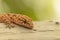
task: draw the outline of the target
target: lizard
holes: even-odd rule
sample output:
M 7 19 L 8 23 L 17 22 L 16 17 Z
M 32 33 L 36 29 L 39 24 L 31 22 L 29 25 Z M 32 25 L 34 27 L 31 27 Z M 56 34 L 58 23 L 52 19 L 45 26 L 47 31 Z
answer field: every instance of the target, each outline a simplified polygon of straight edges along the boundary
M 8 25 L 9 28 L 14 28 L 14 25 L 12 24 L 18 24 L 16 25 L 22 26 L 26 28 L 31 29 L 33 28 L 33 23 L 31 18 L 25 15 L 21 14 L 18 14 L 8 13 L 6 14 L 0 14 L 0 23 L 6 23 L 4 24 Z

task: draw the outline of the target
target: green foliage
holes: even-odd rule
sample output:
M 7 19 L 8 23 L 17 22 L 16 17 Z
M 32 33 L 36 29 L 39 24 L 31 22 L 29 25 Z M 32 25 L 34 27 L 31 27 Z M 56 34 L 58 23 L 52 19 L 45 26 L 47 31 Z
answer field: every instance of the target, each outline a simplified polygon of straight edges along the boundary
M 34 20 L 39 20 L 52 19 L 54 17 L 54 13 L 52 4 L 52 0 L 0 0 L 0 13 L 6 12 L 10 13 L 9 12 L 13 13 L 17 13 L 24 14 L 30 17 Z

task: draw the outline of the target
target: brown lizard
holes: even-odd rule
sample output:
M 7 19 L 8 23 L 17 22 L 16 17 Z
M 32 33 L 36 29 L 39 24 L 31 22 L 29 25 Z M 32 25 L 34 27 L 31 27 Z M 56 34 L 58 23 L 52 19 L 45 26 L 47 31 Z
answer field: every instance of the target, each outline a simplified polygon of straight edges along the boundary
M 12 24 L 18 24 L 16 25 L 22 26 L 27 28 L 32 29 L 33 27 L 32 19 L 25 15 L 19 14 L 15 14 L 10 13 L 6 14 L 0 14 L 0 23 L 4 23 L 8 25 L 9 28 L 10 26 L 10 28 L 15 26 Z

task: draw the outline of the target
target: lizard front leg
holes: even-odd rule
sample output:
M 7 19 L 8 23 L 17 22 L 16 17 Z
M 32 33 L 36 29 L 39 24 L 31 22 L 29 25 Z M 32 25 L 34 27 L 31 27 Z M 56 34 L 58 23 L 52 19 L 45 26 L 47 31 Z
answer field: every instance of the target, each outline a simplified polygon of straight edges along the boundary
M 7 26 L 5 27 L 10 29 L 15 27 L 15 26 L 10 20 L 5 20 L 4 22 Z
M 6 24 L 7 26 L 7 28 L 14 28 L 15 26 L 8 15 L 6 14 L 5 14 L 1 16 L 1 22 Z

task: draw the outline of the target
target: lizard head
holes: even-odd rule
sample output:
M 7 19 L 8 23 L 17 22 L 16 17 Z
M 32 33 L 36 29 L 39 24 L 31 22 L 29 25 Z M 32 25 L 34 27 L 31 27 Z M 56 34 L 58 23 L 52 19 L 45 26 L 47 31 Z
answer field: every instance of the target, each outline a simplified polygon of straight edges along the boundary
M 31 18 L 25 15 L 22 15 L 22 18 L 25 20 L 21 21 L 24 23 L 22 25 L 27 28 L 32 29 L 33 29 L 33 23 Z

